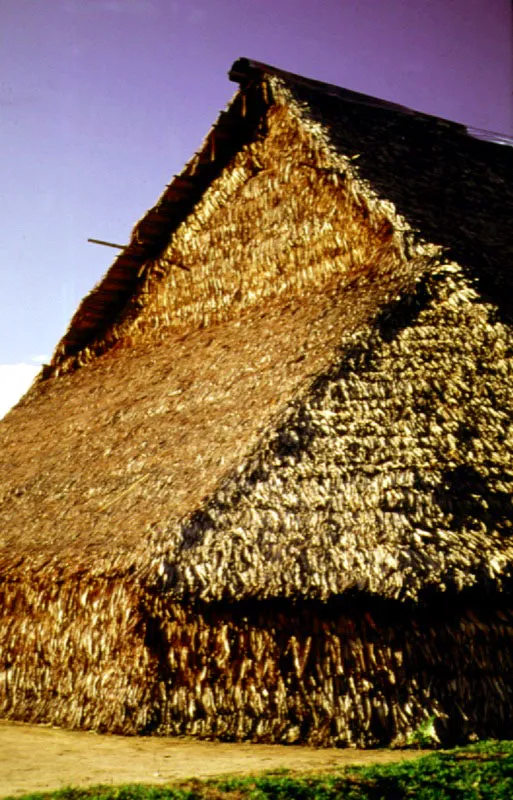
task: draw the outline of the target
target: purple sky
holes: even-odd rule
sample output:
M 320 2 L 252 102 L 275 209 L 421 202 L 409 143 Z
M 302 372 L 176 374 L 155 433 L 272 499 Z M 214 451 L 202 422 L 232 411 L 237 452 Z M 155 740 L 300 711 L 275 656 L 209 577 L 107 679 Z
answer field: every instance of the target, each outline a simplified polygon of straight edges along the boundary
M 50 355 L 82 296 L 102 277 L 116 252 L 86 243 L 89 236 L 121 243 L 127 242 L 131 228 L 197 148 L 218 113 L 235 91 L 226 74 L 233 60 L 242 55 L 467 124 L 511 134 L 513 124 L 512 83 L 511 4 L 505 0 L 221 0 L 0 0 L 0 218 L 3 226 L 0 241 L 0 365 L 32 361 L 40 355 Z M 0 369 L 0 392 L 8 374 Z

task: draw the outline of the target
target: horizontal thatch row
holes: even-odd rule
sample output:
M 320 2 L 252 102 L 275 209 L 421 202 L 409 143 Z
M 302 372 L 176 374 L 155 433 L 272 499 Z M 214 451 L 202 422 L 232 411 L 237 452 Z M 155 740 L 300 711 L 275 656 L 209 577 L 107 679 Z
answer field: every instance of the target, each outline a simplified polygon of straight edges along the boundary
M 458 267 L 449 264 L 418 285 L 416 292 L 382 315 L 377 324 L 359 333 L 331 371 L 317 379 L 255 453 L 180 530 L 181 542 L 163 561 L 167 588 L 178 595 L 198 594 L 202 599 L 306 595 L 325 599 L 356 587 L 392 597 L 415 597 L 429 586 L 452 585 L 458 588 L 511 573 L 513 466 L 513 400 L 509 387 L 513 386 L 513 351 L 511 327 L 494 318 L 493 308 L 481 302 Z
M 161 596 L 141 595 L 126 583 L 81 581 L 73 586 L 48 587 L 43 608 L 44 589 L 6 585 L 3 596 L 8 614 L 0 639 L 5 656 L 0 681 L 0 713 L 3 717 L 124 733 L 153 733 L 268 742 L 305 742 L 320 746 L 370 746 L 404 743 L 421 722 L 434 715 L 439 736 L 447 743 L 474 735 L 511 736 L 511 686 L 513 617 L 510 609 L 470 599 L 464 608 L 453 596 L 445 609 L 439 604 L 424 610 L 397 603 L 382 603 L 361 596 L 342 602 L 289 604 L 282 601 L 244 604 L 171 605 Z
M 509 676 L 513 661 L 510 643 L 513 630 L 513 618 L 510 611 L 471 607 L 452 614 L 448 609 L 426 612 L 354 598 L 343 606 L 307 604 L 289 605 L 275 601 L 261 604 L 208 606 L 159 608 L 164 616 L 161 631 L 167 652 L 159 709 L 154 720 L 157 732 L 270 742 L 307 742 L 314 745 L 365 746 L 404 742 L 420 723 L 434 714 L 439 732 L 446 742 L 465 739 L 468 735 L 506 735 L 511 729 L 511 689 Z

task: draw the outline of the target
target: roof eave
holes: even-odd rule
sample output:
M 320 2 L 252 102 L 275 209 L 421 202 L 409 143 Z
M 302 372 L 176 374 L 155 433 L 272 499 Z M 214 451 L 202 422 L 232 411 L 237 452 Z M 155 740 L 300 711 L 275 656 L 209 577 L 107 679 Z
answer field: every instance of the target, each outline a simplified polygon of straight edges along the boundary
M 43 375 L 43 380 L 58 374 L 64 362 L 74 358 L 85 348 L 104 335 L 107 329 L 122 311 L 144 278 L 144 264 L 159 257 L 169 243 L 170 235 L 190 214 L 206 189 L 218 176 L 244 144 L 252 140 L 259 129 L 270 101 L 262 80 L 246 80 L 228 106 L 219 116 L 207 135 L 202 145 L 185 167 L 167 186 L 154 207 L 149 210 L 135 226 L 129 243 L 118 256 L 100 283 L 84 298 L 72 319 L 68 330 L 57 346 L 50 365 Z

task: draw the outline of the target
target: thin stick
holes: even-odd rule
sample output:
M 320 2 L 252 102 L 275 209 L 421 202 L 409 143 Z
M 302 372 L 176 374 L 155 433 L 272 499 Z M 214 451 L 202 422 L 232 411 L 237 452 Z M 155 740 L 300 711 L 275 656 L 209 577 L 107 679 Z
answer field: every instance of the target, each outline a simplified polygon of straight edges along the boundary
M 88 242 L 97 244 L 118 249 L 125 249 L 126 245 L 122 245 L 108 242 L 102 240 L 98 240 L 93 238 L 88 238 L 87 240 Z

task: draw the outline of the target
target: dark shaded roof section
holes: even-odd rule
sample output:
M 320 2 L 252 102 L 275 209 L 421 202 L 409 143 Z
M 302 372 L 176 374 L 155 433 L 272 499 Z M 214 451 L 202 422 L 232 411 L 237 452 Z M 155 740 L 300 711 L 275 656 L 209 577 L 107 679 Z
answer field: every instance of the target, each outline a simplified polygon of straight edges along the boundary
M 442 121 L 474 138 L 499 144 L 513 146 L 513 137 L 503 134 L 450 121 L 412 109 L 403 105 L 376 98 L 366 94 L 346 89 L 336 85 L 311 79 L 256 61 L 245 58 L 240 58 L 233 65 L 229 73 L 229 79 L 239 83 L 242 87 L 253 81 L 261 79 L 265 75 L 274 75 L 290 83 L 294 84 L 325 95 L 335 97 L 347 103 L 394 111 L 410 116 Z
M 419 238 L 444 247 L 448 259 L 456 261 L 466 269 L 482 296 L 491 301 L 504 321 L 513 321 L 513 239 L 511 219 L 513 207 L 513 147 L 474 138 L 460 125 L 420 114 L 403 115 L 389 109 L 342 103 L 335 97 L 312 92 L 298 85 L 293 91 L 298 100 L 307 104 L 308 114 L 321 124 L 338 152 L 355 159 L 359 177 L 368 182 L 378 196 L 388 198 Z

